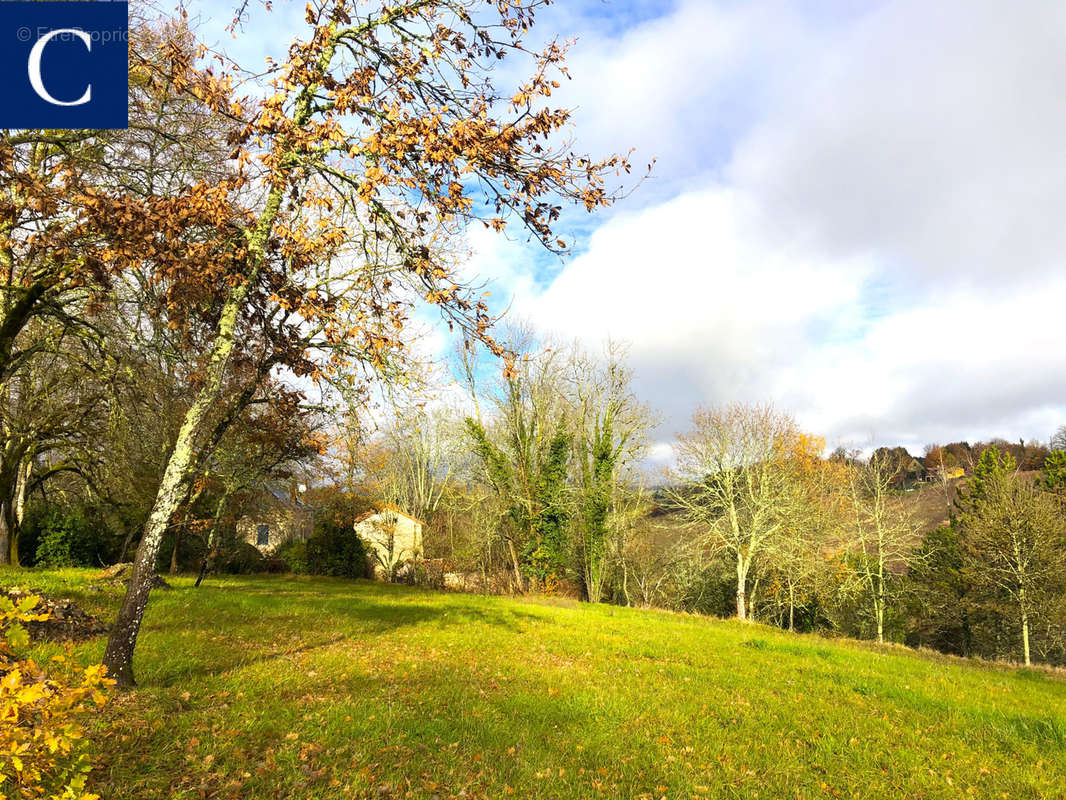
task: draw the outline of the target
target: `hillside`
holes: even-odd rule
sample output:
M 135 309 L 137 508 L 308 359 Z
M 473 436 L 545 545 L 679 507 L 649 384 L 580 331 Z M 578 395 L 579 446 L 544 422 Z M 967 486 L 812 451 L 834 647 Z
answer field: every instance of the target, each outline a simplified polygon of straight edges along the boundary
M 949 521 L 949 513 L 958 495 L 959 488 L 965 485 L 965 478 L 951 480 L 944 484 L 923 483 L 897 494 L 898 500 L 909 515 L 918 525 L 919 533 L 923 535 Z
M 923 535 L 943 524 L 948 523 L 950 513 L 961 489 L 965 487 L 969 478 L 961 477 L 949 480 L 945 484 L 935 483 L 920 483 L 911 488 L 897 493 L 898 500 L 910 516 L 918 525 L 919 533 Z M 1024 482 L 1036 481 L 1041 473 L 1033 470 L 1024 470 L 1017 473 Z
M 371 583 L 277 577 L 214 579 L 196 591 L 187 578 L 153 595 L 137 656 L 138 691 L 109 705 L 95 723 L 100 745 L 92 786 L 106 798 L 442 798 L 923 797 L 1063 798 L 1066 794 L 1066 680 L 1040 671 L 1023 671 L 810 636 L 794 636 L 766 627 L 630 609 L 435 593 Z M 93 612 L 110 615 L 118 601 L 117 589 L 97 584 L 92 571 L 0 572 L 0 585 L 27 584 L 75 600 Z M 73 648 L 83 662 L 101 657 L 102 638 Z M 57 652 L 59 645 L 37 645 L 40 658 Z

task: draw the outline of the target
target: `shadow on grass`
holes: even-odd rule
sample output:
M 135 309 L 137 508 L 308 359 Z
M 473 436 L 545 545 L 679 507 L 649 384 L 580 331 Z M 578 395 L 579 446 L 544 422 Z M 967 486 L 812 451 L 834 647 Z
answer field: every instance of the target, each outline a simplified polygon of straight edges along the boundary
M 184 705 L 172 697 L 146 697 L 153 707 L 165 706 L 187 736 L 195 733 L 203 750 L 215 759 L 210 767 L 198 759 L 187 759 L 174 771 L 173 726 L 142 728 L 133 740 L 122 744 L 107 736 L 94 788 L 105 796 L 118 785 L 128 786 L 136 775 L 142 797 L 177 797 L 191 785 L 209 785 L 214 771 L 254 773 L 241 791 L 244 797 L 309 797 L 324 798 L 393 796 L 392 786 L 418 797 L 450 796 L 503 797 L 510 786 L 536 787 L 526 797 L 591 797 L 597 768 L 610 767 L 619 796 L 633 797 L 672 777 L 662 747 L 654 737 L 641 736 L 638 743 L 616 734 L 627 721 L 625 709 L 606 709 L 589 693 L 559 685 L 559 674 L 522 670 L 517 678 L 497 685 L 480 666 L 468 642 L 456 656 L 410 661 L 399 672 L 368 670 L 350 664 L 331 672 L 329 663 L 317 664 L 321 689 L 302 683 L 275 693 L 268 676 L 253 675 L 243 689 L 247 697 L 228 696 L 229 707 Z M 506 615 L 449 613 L 459 623 L 507 624 Z M 270 752 L 278 768 L 262 775 L 248 766 L 249 753 Z M 410 777 L 433 776 L 433 790 L 411 790 Z M 244 720 L 240 739 L 221 734 L 235 719 Z M 301 768 L 305 754 L 295 755 L 305 745 L 312 764 L 323 772 Z M 333 774 L 355 784 L 351 790 L 331 783 Z M 272 713 L 247 713 L 271 702 Z M 319 695 L 320 707 L 306 700 L 312 693 Z
M 522 634 L 528 622 L 543 621 L 537 614 L 509 607 L 489 609 L 461 596 L 414 592 L 398 587 L 385 589 L 379 584 L 342 591 L 318 592 L 288 585 L 268 586 L 180 588 L 153 596 L 140 638 L 138 675 L 143 675 L 142 686 L 168 687 L 190 678 L 221 673 L 276 659 L 299 655 L 344 642 L 379 637 L 408 626 L 433 625 L 438 628 L 473 625 L 497 626 Z

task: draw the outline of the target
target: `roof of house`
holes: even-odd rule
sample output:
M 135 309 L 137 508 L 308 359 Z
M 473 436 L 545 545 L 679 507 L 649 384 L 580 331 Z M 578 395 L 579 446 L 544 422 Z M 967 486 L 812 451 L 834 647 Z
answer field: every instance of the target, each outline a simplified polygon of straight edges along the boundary
M 277 486 L 267 484 L 265 488 L 268 494 L 281 504 L 297 508 L 304 508 L 306 505 L 298 494 L 292 494 Z
M 375 509 L 372 509 L 356 517 L 353 523 L 356 525 L 374 516 L 388 511 L 404 517 L 420 525 L 426 525 L 423 521 L 408 514 L 395 505 L 390 503 L 386 503 Z

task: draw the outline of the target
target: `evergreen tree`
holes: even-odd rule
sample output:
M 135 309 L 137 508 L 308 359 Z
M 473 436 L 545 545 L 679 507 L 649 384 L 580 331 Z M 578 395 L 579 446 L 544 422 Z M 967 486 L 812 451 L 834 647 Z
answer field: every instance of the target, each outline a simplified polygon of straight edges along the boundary
M 995 485 L 1016 471 L 1017 463 L 1009 453 L 1001 453 L 997 447 L 993 446 L 983 451 L 974 469 L 973 474 L 964 487 L 960 487 L 955 506 L 956 512 L 961 515 L 973 512 L 984 501 L 988 498 L 990 492 Z
M 1055 450 L 1046 457 L 1043 468 L 1043 473 L 1039 482 L 1041 487 L 1046 491 L 1060 495 L 1066 495 L 1066 451 L 1060 450 Z

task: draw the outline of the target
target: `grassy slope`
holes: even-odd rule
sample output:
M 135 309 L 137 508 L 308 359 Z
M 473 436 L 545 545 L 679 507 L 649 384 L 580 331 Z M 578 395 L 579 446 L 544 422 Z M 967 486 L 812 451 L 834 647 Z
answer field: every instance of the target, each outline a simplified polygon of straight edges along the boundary
M 975 665 L 812 637 L 797 637 L 763 627 L 618 608 L 559 605 L 427 592 L 371 583 L 289 578 L 225 579 L 194 590 L 187 579 L 153 595 L 136 663 L 141 689 L 109 706 L 96 723 L 104 733 L 94 786 L 106 797 L 164 798 L 535 797 L 870 797 L 1066 797 L 1066 682 L 1038 672 Z M 115 590 L 90 590 L 89 572 L 0 573 L 0 584 L 22 583 L 70 597 L 108 615 L 118 602 Z M 85 661 L 100 658 L 102 640 L 75 649 Z

